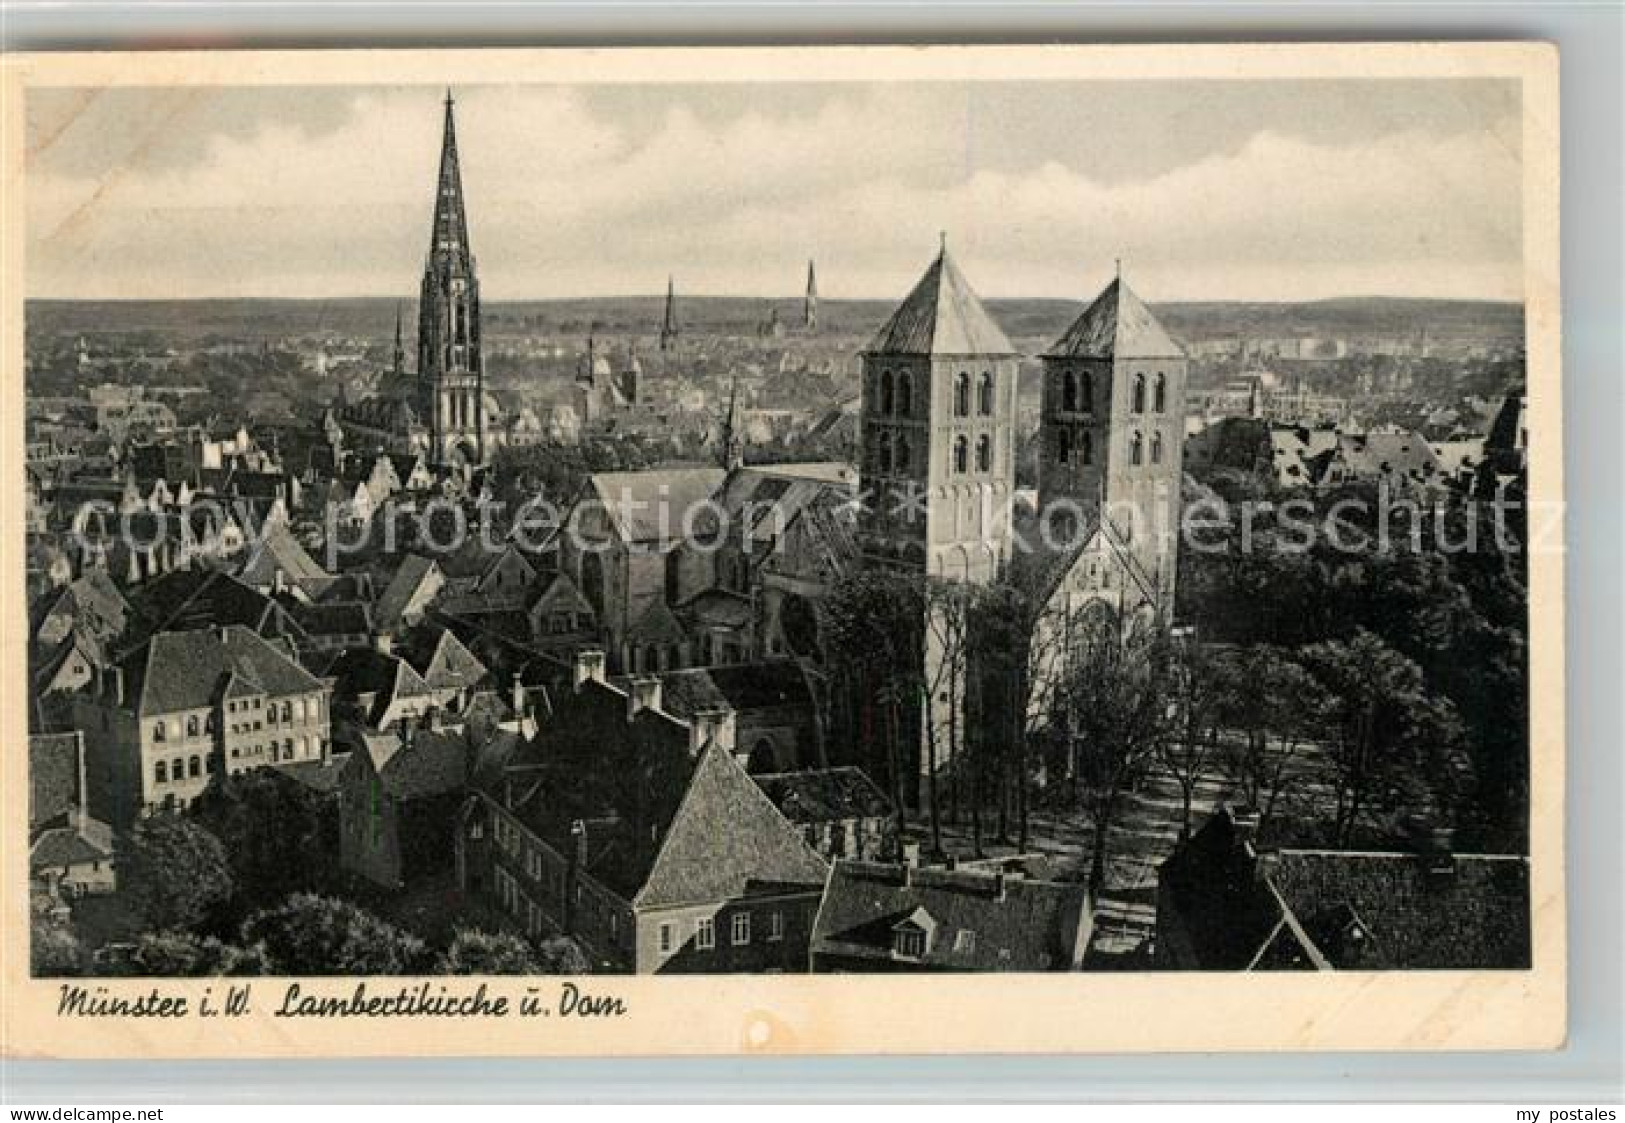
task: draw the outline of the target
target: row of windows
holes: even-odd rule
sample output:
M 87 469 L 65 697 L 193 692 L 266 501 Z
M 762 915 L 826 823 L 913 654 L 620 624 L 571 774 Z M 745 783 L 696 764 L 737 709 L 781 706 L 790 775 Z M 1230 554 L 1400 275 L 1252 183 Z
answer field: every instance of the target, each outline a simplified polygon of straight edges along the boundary
M 303 722 L 320 715 L 320 700 L 299 699 L 296 707 L 293 701 L 273 702 L 264 707 L 266 712 L 265 720 L 271 725 L 291 723 L 296 720 Z M 215 727 L 212 715 L 194 715 L 187 716 L 184 723 L 185 736 L 190 737 L 213 733 Z M 247 712 L 261 709 L 262 699 L 232 700 L 227 703 L 227 713 Z M 155 742 L 165 742 L 169 733 L 169 724 L 164 718 L 154 721 L 152 737 Z M 231 725 L 231 732 L 238 732 L 261 728 L 260 722 L 256 721 L 251 725 L 247 722 Z M 176 721 L 177 733 L 182 723 Z
M 172 781 L 180 782 L 189 778 L 198 778 L 204 775 L 213 773 L 213 760 L 210 756 L 194 754 L 188 758 L 176 757 L 171 761 L 159 760 L 154 763 L 154 783 L 162 785 Z
M 1061 380 L 1061 412 L 1087 412 L 1091 410 L 1094 397 L 1093 377 L 1089 371 L 1064 371 Z M 1167 405 L 1167 380 L 1164 372 L 1156 372 L 1151 383 L 1151 412 L 1165 413 Z M 1145 413 L 1147 404 L 1147 381 L 1144 375 L 1136 373 L 1133 378 L 1131 397 L 1132 413 Z
M 890 369 L 881 371 L 879 382 L 879 411 L 883 416 L 910 417 L 913 407 L 913 389 L 911 376 L 905 371 L 895 374 Z M 984 371 L 976 381 L 975 403 L 977 415 L 990 416 L 994 413 L 996 381 L 992 371 Z M 971 415 L 972 399 L 972 382 L 969 372 L 959 372 L 954 380 L 954 417 L 967 417 Z
M 732 947 L 748 946 L 752 941 L 752 913 L 746 909 L 732 914 L 730 921 L 730 936 Z M 696 920 L 694 930 L 694 947 L 696 951 L 710 951 L 716 948 L 715 917 L 701 917 Z M 663 921 L 658 927 L 658 947 L 662 955 L 671 955 L 678 947 L 678 921 Z M 766 942 L 779 943 L 784 937 L 784 914 L 780 911 L 772 911 L 767 916 Z
M 906 435 L 882 431 L 876 434 L 875 442 L 874 465 L 876 471 L 883 474 L 892 472 L 907 473 L 912 470 L 912 449 Z M 957 474 L 964 474 L 971 470 L 971 447 L 968 437 L 961 435 L 956 438 L 952 447 L 952 470 Z M 976 439 L 974 456 L 975 470 L 979 472 L 990 472 L 993 466 L 993 445 L 991 436 L 984 434 Z
M 1080 433 L 1075 437 L 1071 430 L 1064 428 L 1058 431 L 1056 448 L 1058 463 L 1089 465 L 1093 463 L 1093 447 L 1092 434 L 1086 431 Z M 1132 466 L 1142 465 L 1145 461 L 1147 449 L 1143 434 L 1137 431 L 1131 435 L 1128 446 L 1129 462 Z M 1149 456 L 1151 464 L 1161 464 L 1164 459 L 1164 441 L 1161 432 L 1154 432 L 1149 443 Z

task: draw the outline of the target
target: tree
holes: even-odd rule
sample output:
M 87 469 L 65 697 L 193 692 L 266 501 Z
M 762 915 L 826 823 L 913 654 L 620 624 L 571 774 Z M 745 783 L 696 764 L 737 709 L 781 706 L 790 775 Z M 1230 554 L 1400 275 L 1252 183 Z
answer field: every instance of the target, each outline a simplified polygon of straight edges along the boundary
M 347 901 L 298 892 L 275 907 L 255 913 L 243 924 L 241 941 L 246 944 L 263 943 L 275 973 L 298 975 L 399 975 L 423 969 L 427 950 L 422 940 Z
M 1273 820 L 1283 797 L 1299 777 L 1299 756 L 1302 746 L 1318 732 L 1326 706 L 1324 690 L 1289 652 L 1269 644 L 1230 649 L 1213 659 L 1213 670 L 1217 680 L 1218 720 L 1227 732 L 1221 741 L 1223 763 L 1244 802 L 1259 811 L 1261 829 Z
M 509 975 L 586 974 L 590 967 L 585 955 L 574 941 L 562 936 L 553 938 L 534 946 L 520 936 L 510 933 L 493 933 L 472 929 L 458 929 L 449 947 L 438 957 L 436 973 L 459 975 Z
M 219 838 L 226 849 L 238 893 L 238 914 L 281 900 L 295 891 L 325 889 L 336 872 L 332 858 L 337 849 L 329 814 L 311 790 L 269 769 L 254 769 L 226 777 L 212 784 L 194 806 L 193 816 Z
M 189 932 L 166 931 L 142 935 L 128 958 L 128 973 L 139 976 L 175 977 L 252 976 L 269 974 L 269 961 L 263 945 L 256 944 L 245 948 L 225 943 L 213 937 L 201 937 Z
M 901 838 L 908 793 L 904 773 L 913 760 L 904 754 L 905 706 L 921 694 L 924 658 L 925 604 L 923 579 L 916 574 L 865 569 L 840 580 L 818 602 L 819 628 L 832 671 L 839 679 L 858 717 L 856 739 L 862 745 L 873 745 L 875 708 L 879 711 L 884 761 L 896 808 L 898 833 Z
M 1454 814 L 1463 788 L 1463 772 L 1469 771 L 1459 752 L 1460 724 L 1453 704 L 1428 692 L 1421 668 L 1371 633 L 1360 628 L 1350 640 L 1321 643 L 1304 649 L 1304 663 L 1327 693 L 1326 722 L 1336 793 L 1334 835 L 1337 846 L 1350 846 L 1359 822 L 1383 800 L 1391 805 L 1385 809 Z
M 121 891 L 148 926 L 157 929 L 190 929 L 213 917 L 232 894 L 233 880 L 225 849 L 217 837 L 201 825 L 172 814 L 159 814 L 140 820 L 126 836 L 118 851 Z
M 1171 719 L 1170 642 L 1166 631 L 1151 622 L 1121 615 L 1098 603 L 1071 622 L 1074 638 L 1061 670 L 1058 699 L 1064 726 L 1058 731 L 1065 739 L 1091 820 L 1092 833 L 1089 886 L 1096 897 L 1104 887 L 1111 828 L 1124 797 L 1143 776 L 1167 737 L 1177 732 Z
M 84 961 L 83 949 L 77 937 L 67 925 L 55 921 L 49 916 L 36 911 L 31 917 L 30 946 L 31 973 L 37 977 L 55 977 L 79 975 L 83 969 Z
M 1219 721 L 1227 685 L 1213 653 L 1192 636 L 1179 638 L 1171 661 L 1169 683 L 1173 727 L 1157 747 L 1157 761 L 1179 788 L 1181 799 L 1180 841 L 1190 837 L 1195 793 L 1198 783 L 1209 774 L 1219 752 Z

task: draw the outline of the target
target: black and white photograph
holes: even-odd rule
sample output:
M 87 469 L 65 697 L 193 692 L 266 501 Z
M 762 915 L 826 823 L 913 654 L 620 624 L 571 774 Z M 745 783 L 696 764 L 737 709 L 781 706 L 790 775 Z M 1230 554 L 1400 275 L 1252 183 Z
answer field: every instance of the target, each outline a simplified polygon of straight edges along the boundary
M 1541 382 L 1532 375 L 1525 83 L 1515 76 L 1031 76 L 814 80 L 558 80 L 539 64 L 529 80 L 455 74 L 362 82 L 37 85 L 24 98 L 24 394 L 29 964 L 62 1014 L 94 1014 L 119 980 L 349 976 L 400 1007 L 434 1013 L 453 976 L 546 977 L 569 1014 L 615 1014 L 612 976 L 940 973 L 1221 973 L 1340 972 L 1529 971 L 1533 964 L 1531 568 L 1558 551 L 1559 496 L 1530 487 Z M 267 1005 L 338 1002 L 304 995 L 254 991 Z

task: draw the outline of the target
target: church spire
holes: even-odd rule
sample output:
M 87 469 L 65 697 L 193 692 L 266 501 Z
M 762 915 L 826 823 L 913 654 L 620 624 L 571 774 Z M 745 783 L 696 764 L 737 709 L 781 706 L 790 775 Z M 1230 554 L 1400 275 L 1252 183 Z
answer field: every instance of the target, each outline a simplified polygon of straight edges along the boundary
M 449 88 L 445 100 L 443 137 L 430 249 L 431 259 L 454 255 L 460 259 L 466 259 L 469 253 L 469 241 L 457 150 L 453 99 Z
M 807 273 L 806 292 L 804 300 L 804 328 L 810 332 L 816 330 L 818 314 L 818 293 L 814 261 L 809 258 Z
M 744 434 L 738 421 L 737 410 L 737 398 L 738 380 L 736 374 L 731 383 L 728 405 L 722 428 L 719 452 L 723 469 L 730 470 L 744 466 Z
M 659 347 L 662 352 L 669 350 L 676 340 L 678 335 L 675 301 L 674 278 L 669 274 L 663 321 L 661 330 Z
M 395 313 L 395 331 L 392 370 L 398 376 L 403 372 L 405 363 L 405 354 L 403 338 L 402 313 L 400 302 L 397 301 Z

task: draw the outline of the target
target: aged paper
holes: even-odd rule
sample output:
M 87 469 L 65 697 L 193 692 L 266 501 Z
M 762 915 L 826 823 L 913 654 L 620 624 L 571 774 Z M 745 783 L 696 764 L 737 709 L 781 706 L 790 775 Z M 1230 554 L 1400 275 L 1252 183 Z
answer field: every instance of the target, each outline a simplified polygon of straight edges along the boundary
M 3 63 L 5 452 L 26 490 L 3 493 L 12 626 L 5 664 L 4 1043 L 9 1057 L 457 1056 L 1557 1048 L 1565 1036 L 1563 617 L 1557 53 L 1544 44 L 1414 44 L 237 52 L 9 56 Z

